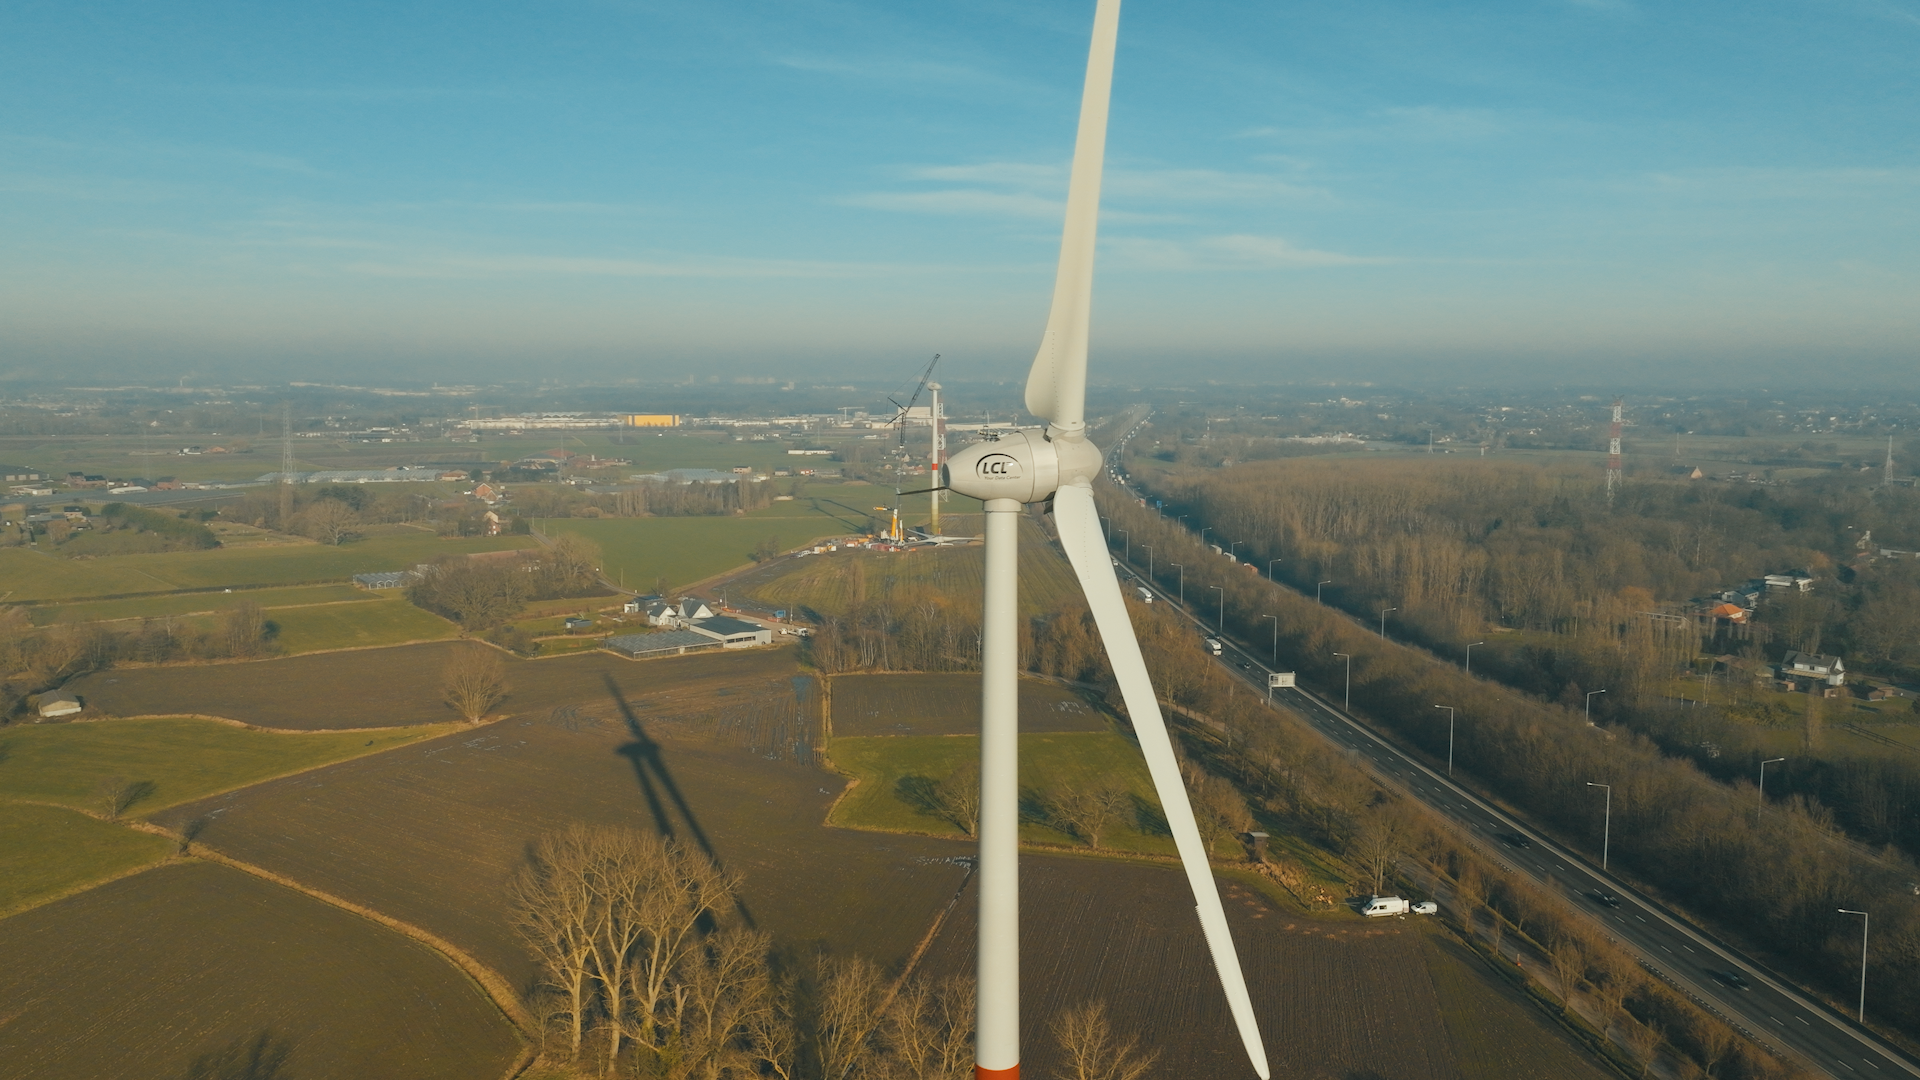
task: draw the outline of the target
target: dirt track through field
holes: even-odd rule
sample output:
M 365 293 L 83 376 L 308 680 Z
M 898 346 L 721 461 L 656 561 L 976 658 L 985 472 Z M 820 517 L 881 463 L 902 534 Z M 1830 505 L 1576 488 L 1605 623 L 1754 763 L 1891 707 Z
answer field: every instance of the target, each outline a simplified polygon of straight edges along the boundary
M 828 829 L 820 823 L 844 779 L 778 755 L 705 737 L 700 718 L 732 697 L 762 701 L 782 686 L 791 698 L 807 692 L 789 680 L 745 690 L 718 684 L 699 696 L 681 684 L 655 695 L 624 699 L 601 683 L 598 704 L 510 720 L 193 804 L 161 814 L 163 825 L 210 818 L 199 841 L 237 859 L 411 923 L 451 942 L 522 987 L 533 973 L 508 924 L 503 889 L 535 837 L 578 820 L 664 830 L 704 847 L 745 880 L 742 898 L 747 914 L 788 948 L 855 951 L 888 965 L 903 961 L 959 885 L 969 843 Z

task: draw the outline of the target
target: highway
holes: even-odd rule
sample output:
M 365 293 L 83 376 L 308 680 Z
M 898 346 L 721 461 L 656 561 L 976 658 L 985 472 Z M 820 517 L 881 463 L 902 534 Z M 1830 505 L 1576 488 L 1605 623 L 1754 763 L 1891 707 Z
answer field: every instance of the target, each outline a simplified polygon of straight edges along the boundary
M 1395 745 L 1320 695 L 1299 687 L 1277 692 L 1276 702 L 1294 710 L 1318 733 L 1367 764 L 1375 775 L 1452 823 L 1482 854 L 1554 891 L 1577 897 L 1576 906 L 1651 970 L 1771 1049 L 1785 1048 L 1832 1077 L 1920 1075 L 1920 1066 L 1865 1029 L 1822 1005 L 1785 980 L 1635 891 L 1631 886 L 1556 843 L 1526 821 L 1483 800 Z M 1221 664 L 1263 694 L 1270 668 L 1259 654 L 1226 637 L 1125 566 L 1118 570 L 1185 615 L 1201 633 L 1224 641 Z M 1618 907 L 1600 902 L 1601 894 L 1616 898 Z

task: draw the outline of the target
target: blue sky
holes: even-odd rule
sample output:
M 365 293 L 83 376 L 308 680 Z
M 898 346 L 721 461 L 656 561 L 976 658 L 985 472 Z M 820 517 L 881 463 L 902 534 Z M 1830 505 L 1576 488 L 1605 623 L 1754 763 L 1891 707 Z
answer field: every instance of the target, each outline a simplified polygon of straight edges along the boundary
M 1045 317 L 1092 1 L 578 3 L 81 4 L 15 0 L 0 23 L 0 377 L 63 370 L 92 377 L 617 378 L 716 372 L 815 379 L 899 374 L 939 350 L 953 379 L 1021 374 Z M 1095 308 L 1096 378 L 1201 371 L 1237 378 L 1724 382 L 1808 365 L 1830 378 L 1910 384 L 1920 359 L 1920 0 L 1545 0 L 1324 3 L 1128 0 L 1122 16 Z

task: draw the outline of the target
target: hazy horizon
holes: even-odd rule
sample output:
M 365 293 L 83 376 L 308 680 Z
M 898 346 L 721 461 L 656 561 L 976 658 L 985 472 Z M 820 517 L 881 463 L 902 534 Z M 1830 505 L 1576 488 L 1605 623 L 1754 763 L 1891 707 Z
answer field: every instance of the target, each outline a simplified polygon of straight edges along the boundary
M 1019 377 L 1044 320 L 1091 3 L 946 5 L 910 11 L 862 3 L 580 4 L 544 9 L 439 4 L 266 11 L 211 3 L 24 10 L 1 46 L 0 380 L 389 382 L 724 377 L 882 380 L 939 351 L 953 380 Z M 1173 6 L 1130 0 L 1122 19 L 1095 311 L 1096 382 L 1164 381 L 1169 370 L 1261 383 L 1660 386 L 1680 390 L 1814 378 L 1875 386 L 1910 381 L 1920 338 L 1915 62 L 1920 5 L 1899 0 L 1648 5 L 1622 0 L 1556 0 L 1449 10 L 1395 0 L 1319 10 L 1219 1 Z

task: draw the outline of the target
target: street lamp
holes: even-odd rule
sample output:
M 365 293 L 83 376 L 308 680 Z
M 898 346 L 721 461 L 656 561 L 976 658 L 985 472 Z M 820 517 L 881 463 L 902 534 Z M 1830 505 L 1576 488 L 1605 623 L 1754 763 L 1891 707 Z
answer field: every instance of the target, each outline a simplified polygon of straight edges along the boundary
M 1449 740 L 1448 763 L 1448 773 L 1450 777 L 1453 772 L 1455 718 L 1455 708 L 1436 704 L 1435 709 L 1445 709 L 1449 714 Z
M 1322 587 L 1328 583 L 1332 583 L 1334 579 L 1327 579 L 1316 584 L 1316 603 L 1322 603 Z
M 1345 692 L 1343 710 L 1350 713 L 1350 679 L 1351 655 L 1336 652 L 1332 655 L 1344 657 L 1345 661 Z
M 1149 582 L 1155 581 L 1154 564 L 1154 550 L 1152 546 L 1148 545 L 1143 545 L 1149 556 Z
M 1384 640 L 1385 636 L 1385 624 L 1387 614 L 1393 611 L 1398 610 L 1397 607 L 1391 607 L 1380 612 L 1380 635 Z
M 1858 1018 L 1859 1022 L 1864 1023 L 1864 1008 L 1865 996 L 1868 932 L 1870 925 L 1870 917 L 1867 912 L 1847 909 L 1837 909 L 1840 913 L 1847 914 L 1859 915 L 1863 918 L 1862 941 L 1862 951 Z
M 1602 788 L 1606 790 L 1606 801 L 1605 822 L 1603 828 L 1603 871 L 1607 869 L 1610 840 L 1611 785 L 1587 782 L 1587 786 Z
M 1267 569 L 1270 583 L 1274 582 L 1273 567 L 1278 561 L 1284 561 L 1284 559 L 1275 559 L 1269 561 Z
M 1236 541 L 1231 543 L 1228 549 L 1227 554 L 1229 558 L 1234 558 L 1237 547 L 1242 545 L 1245 542 Z
M 1588 726 L 1592 726 L 1591 715 L 1591 699 L 1594 695 L 1608 692 L 1604 689 L 1587 692 L 1585 696 L 1586 722 Z
M 1103 525 L 1103 537 L 1107 537 L 1109 544 L 1111 535 L 1110 528 L 1110 519 L 1103 516 L 1100 519 Z
M 1224 636 L 1224 588 L 1217 585 L 1211 585 L 1209 588 L 1219 592 L 1219 632 Z
M 1123 539 L 1124 548 L 1123 555 L 1123 561 L 1130 562 L 1130 533 L 1126 530 L 1115 530 Z
M 1759 772 L 1759 811 L 1764 811 L 1764 791 L 1765 769 L 1768 764 L 1785 761 L 1785 756 L 1772 759 L 1765 759 L 1760 763 Z
M 1179 602 L 1184 608 L 1184 564 L 1170 563 L 1170 566 L 1177 568 L 1180 572 L 1179 577 Z
M 1261 617 L 1273 620 L 1273 665 L 1277 670 L 1277 639 L 1278 623 L 1277 616 L 1269 614 Z
M 1468 675 L 1471 671 L 1471 648 L 1480 645 L 1485 645 L 1484 641 L 1467 644 L 1465 650 L 1466 659 L 1465 660 L 1465 670 Z

